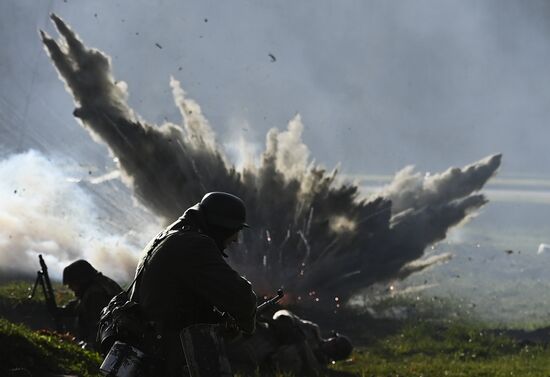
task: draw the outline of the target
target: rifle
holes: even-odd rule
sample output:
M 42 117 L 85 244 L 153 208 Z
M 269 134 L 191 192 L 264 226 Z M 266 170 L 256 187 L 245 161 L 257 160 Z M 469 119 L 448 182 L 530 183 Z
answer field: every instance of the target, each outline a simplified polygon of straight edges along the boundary
M 273 306 L 284 297 L 284 293 L 282 289 L 278 289 L 277 294 L 277 295 L 267 300 L 261 304 L 257 307 L 257 315 L 261 314 Z
M 225 325 L 198 324 L 187 327 L 180 332 L 180 338 L 187 364 L 190 377 L 233 377 L 229 361 L 226 353 L 224 340 L 220 335 L 220 327 Z M 259 314 L 274 306 L 284 295 L 282 289 L 279 289 L 276 296 L 269 299 L 257 307 L 256 313 Z M 231 321 L 230 317 L 226 318 Z
M 38 284 L 40 284 L 42 288 L 48 312 L 49 312 L 53 320 L 55 325 L 55 329 L 59 332 L 63 332 L 63 326 L 58 314 L 58 310 L 53 289 L 51 283 L 49 276 L 47 267 L 45 262 L 41 254 L 39 256 L 39 261 L 41 269 L 37 272 L 37 276 L 31 293 L 27 298 L 32 299 L 35 294 Z

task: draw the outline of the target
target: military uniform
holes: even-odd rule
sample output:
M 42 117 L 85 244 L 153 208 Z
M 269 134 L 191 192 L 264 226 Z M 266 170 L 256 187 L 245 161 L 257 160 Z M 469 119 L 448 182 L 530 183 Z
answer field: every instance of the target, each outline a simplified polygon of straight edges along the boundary
M 253 372 L 258 368 L 269 371 L 276 370 L 300 376 L 316 376 L 322 374 L 330 360 L 338 360 L 347 357 L 351 351 L 351 343 L 344 337 L 326 339 L 322 338 L 320 328 L 317 324 L 299 317 L 287 310 L 279 310 L 265 323 L 258 326 L 258 330 L 252 337 L 243 339 L 229 345 L 228 356 L 233 367 L 245 373 Z M 338 347 L 338 349 L 326 348 L 327 344 Z
M 201 323 L 219 323 L 221 318 L 214 308 L 231 315 L 240 329 L 246 333 L 252 333 L 255 328 L 256 297 L 249 282 L 241 276 L 227 264 L 223 257 L 223 245 L 203 231 L 204 226 L 197 211 L 191 207 L 184 216 L 162 233 L 146 248 L 137 271 L 142 270 L 142 275 L 137 279 L 132 298 L 139 303 L 143 319 L 151 324 L 154 329 L 154 335 L 143 346 L 145 352 L 151 354 L 160 361 L 162 372 L 155 373 L 171 376 L 180 376 L 185 360 L 179 336 L 180 331 L 189 325 Z
M 306 375 L 318 375 L 329 361 L 326 355 L 322 352 L 321 347 L 323 340 L 321 336 L 320 328 L 317 324 L 299 317 L 287 310 L 280 310 L 273 315 L 273 319 L 271 325 L 283 345 L 276 351 L 272 357 L 272 362 L 277 369 L 289 371 Z
M 113 280 L 96 271 L 88 262 L 81 260 L 68 266 L 64 272 L 64 283 L 78 284 L 78 288 L 75 292 L 77 298 L 73 300 L 63 307 L 59 308 L 60 315 L 64 317 L 71 317 L 76 319 L 75 326 L 75 336 L 89 347 L 96 348 L 96 337 L 99 318 L 102 310 L 116 294 L 122 292 L 122 288 Z

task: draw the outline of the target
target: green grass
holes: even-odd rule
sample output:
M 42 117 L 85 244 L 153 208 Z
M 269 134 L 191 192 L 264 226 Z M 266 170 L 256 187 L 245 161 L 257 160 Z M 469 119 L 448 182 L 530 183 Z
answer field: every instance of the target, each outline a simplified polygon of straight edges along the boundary
M 98 369 L 100 362 L 100 355 L 94 352 L 84 350 L 76 344 L 60 335 L 46 332 L 35 332 L 22 325 L 16 325 L 0 317 L 0 358 L 2 362 L 0 366 L 0 375 L 4 376 L 8 375 L 10 369 L 19 368 L 25 368 L 34 375 L 61 374 L 70 374 L 85 377 L 99 376 Z
M 457 324 L 444 327 L 433 323 L 412 323 L 406 325 L 399 333 L 378 341 L 367 348 L 360 348 L 355 351 L 351 360 L 333 365 L 332 369 L 356 373 L 361 376 L 439 377 L 444 376 L 516 376 L 529 377 L 550 375 L 550 351 L 541 346 L 521 346 L 508 337 L 496 335 L 494 331 L 487 331 L 474 325 Z
M 6 301 L 15 304 L 20 304 L 28 301 L 28 297 L 31 293 L 34 282 L 32 281 L 14 281 L 1 285 L 0 286 L 0 300 Z M 59 283 L 52 283 L 57 305 L 60 306 L 74 298 L 74 294 L 65 286 Z M 40 285 L 36 287 L 36 291 L 32 300 L 40 302 L 44 302 L 44 295 Z
M 34 375 L 60 374 L 76 375 L 83 377 L 99 376 L 98 368 L 101 361 L 100 355 L 94 352 L 84 350 L 68 337 L 48 331 L 33 331 L 26 326 L 12 323 L 16 321 L 29 323 L 35 328 L 42 328 L 53 324 L 47 312 L 42 287 L 38 286 L 33 299 L 29 300 L 28 296 L 31 292 L 33 281 L 14 281 L 0 285 L 0 376 L 8 375 L 8 370 L 16 368 L 25 368 Z M 68 288 L 58 283 L 52 283 L 57 304 L 62 305 L 75 297 Z M 9 318 L 12 322 L 5 318 Z
M 0 285 L 0 316 L 13 322 L 20 323 L 24 323 L 34 329 L 39 329 L 50 328 L 54 325 L 53 320 L 47 309 L 42 289 L 38 287 L 33 298 L 29 299 L 28 297 L 31 292 L 33 281 L 14 281 Z M 75 297 L 68 288 L 58 283 L 53 284 L 57 305 L 61 306 L 70 300 Z
M 333 372 L 347 372 L 363 377 L 383 377 L 508 376 L 534 377 L 550 376 L 550 348 L 540 345 L 524 346 L 490 328 L 490 324 L 468 321 L 463 312 L 459 315 L 445 316 L 453 307 L 451 302 L 446 301 L 431 307 L 420 307 L 416 303 L 417 315 L 407 321 L 379 320 L 360 316 L 340 317 L 344 323 L 334 323 L 336 329 L 347 323 L 344 332 L 366 343 L 357 347 L 350 360 L 336 363 L 330 367 Z M 98 367 L 101 361 L 99 354 L 83 350 L 76 344 L 60 335 L 49 332 L 37 332 L 0 318 L 0 376 L 6 375 L 9 369 L 23 367 L 37 375 L 47 373 L 72 374 L 85 377 L 98 376 Z M 33 301 L 28 301 L 29 286 L 33 284 L 25 281 L 0 285 L 0 317 L 5 316 L 1 310 L 13 306 L 12 314 L 27 313 L 34 315 L 46 315 L 42 292 L 38 291 Z M 59 284 L 55 284 L 56 298 L 59 306 L 72 298 L 71 292 Z M 394 305 L 413 305 L 405 300 L 395 300 Z M 42 308 L 42 312 L 31 312 L 35 307 Z M 391 306 L 391 302 L 384 302 L 382 306 Z
M 390 376 L 412 377 L 471 376 L 520 376 L 529 377 L 550 375 L 550 351 L 541 346 L 520 346 L 511 339 L 472 325 L 457 325 L 443 326 L 433 323 L 406 323 L 398 333 L 377 341 L 367 347 L 358 347 L 350 360 L 331 365 L 331 370 L 349 372 L 361 376 L 385 377 Z M 96 353 L 83 350 L 73 343 L 56 334 L 34 332 L 21 325 L 15 325 L 0 318 L 0 355 L 7 361 L 0 366 L 0 376 L 10 368 L 25 367 L 32 372 L 45 371 L 50 373 L 73 374 L 85 377 L 98 375 L 97 370 L 101 357 Z

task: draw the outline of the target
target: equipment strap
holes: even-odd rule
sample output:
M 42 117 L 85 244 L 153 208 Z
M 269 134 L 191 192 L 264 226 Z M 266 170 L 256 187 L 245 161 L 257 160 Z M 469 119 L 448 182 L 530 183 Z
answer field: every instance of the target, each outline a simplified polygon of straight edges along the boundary
M 185 229 L 175 229 L 172 227 L 158 234 L 149 248 L 143 262 L 139 267 L 133 280 L 129 287 L 126 290 L 129 300 L 137 302 L 137 300 L 133 300 L 133 297 L 136 291 L 135 288 L 139 278 L 140 278 L 147 264 L 160 244 L 166 239 L 170 236 L 177 233 L 181 232 Z

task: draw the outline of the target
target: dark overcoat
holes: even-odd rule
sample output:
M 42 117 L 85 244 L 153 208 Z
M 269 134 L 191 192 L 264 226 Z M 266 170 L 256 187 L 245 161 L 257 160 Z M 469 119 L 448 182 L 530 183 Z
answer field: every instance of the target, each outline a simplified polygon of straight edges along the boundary
M 222 251 L 211 238 L 195 229 L 173 229 L 159 236 L 158 242 L 153 242 L 146 248 L 138 269 L 143 268 L 143 272 L 136 282 L 135 292 L 131 297 L 139 303 L 144 320 L 154 324 L 157 334 L 155 344 L 148 345 L 156 348 L 152 352 L 162 357 L 165 375 L 181 375 L 181 369 L 185 364 L 184 354 L 179 338 L 180 331 L 189 325 L 201 323 L 219 323 L 221 319 L 214 309 L 230 314 L 244 333 L 252 333 L 255 328 L 256 296 L 249 282 L 230 267 L 223 257 Z

